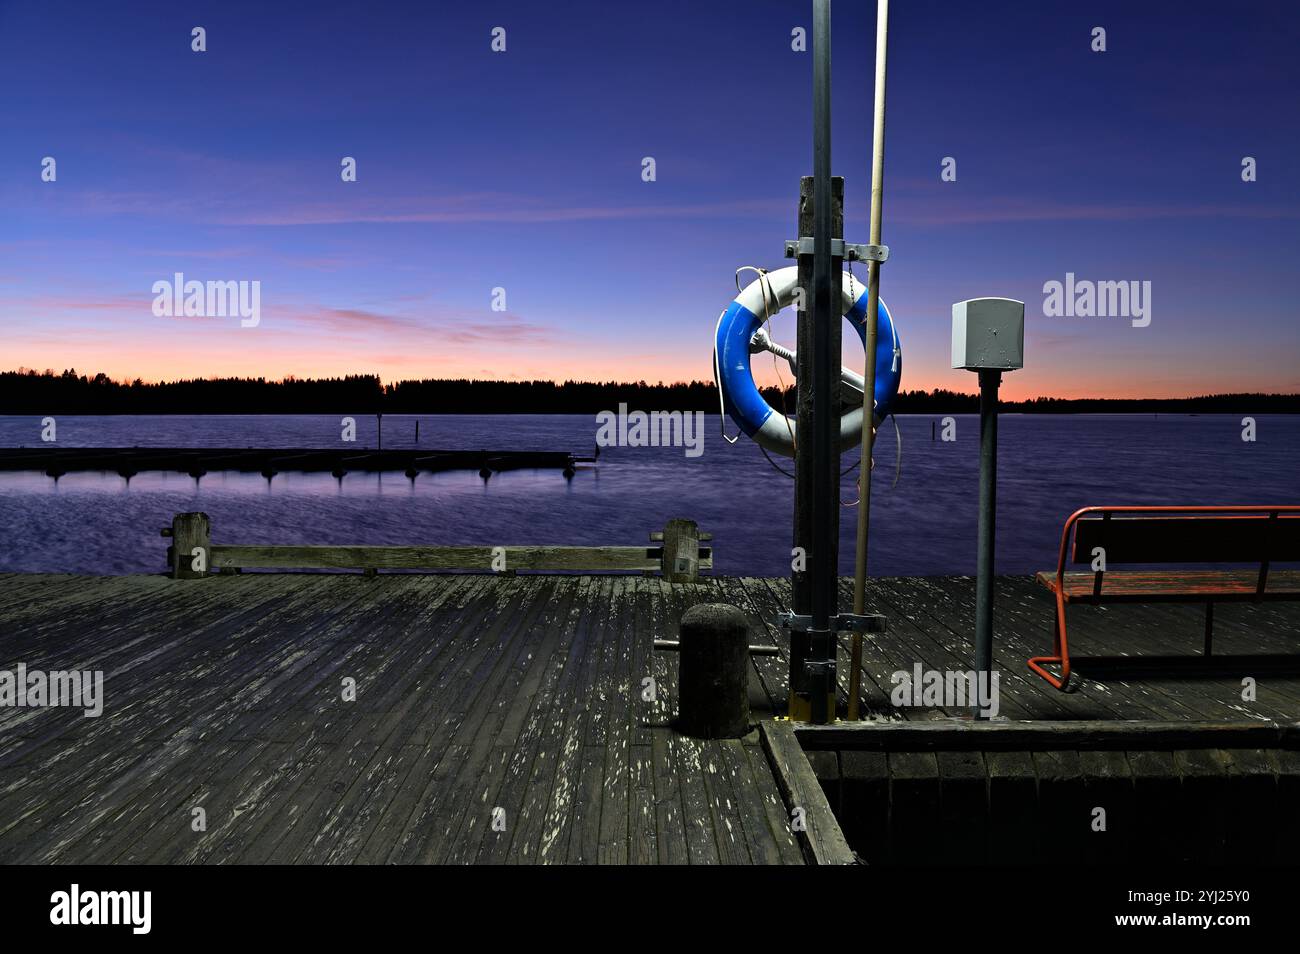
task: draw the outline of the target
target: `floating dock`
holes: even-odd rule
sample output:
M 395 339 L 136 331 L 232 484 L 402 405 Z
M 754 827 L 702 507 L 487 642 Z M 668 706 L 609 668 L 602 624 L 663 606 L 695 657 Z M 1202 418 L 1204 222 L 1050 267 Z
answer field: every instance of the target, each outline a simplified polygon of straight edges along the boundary
M 0 448 L 0 471 L 37 471 L 56 478 L 75 471 L 95 471 L 115 473 L 128 479 L 144 471 L 180 472 L 199 479 L 209 472 L 226 471 L 257 473 L 270 478 L 281 472 L 328 472 L 339 478 L 350 472 L 399 471 L 412 478 L 423 472 L 474 470 L 486 477 L 495 472 L 524 469 L 558 470 L 571 477 L 580 463 L 590 463 L 597 458 L 556 451 L 446 450 L 418 449 L 369 450 L 362 448 L 342 449 L 210 448 L 43 448 Z
M 868 722 L 804 728 L 784 721 L 787 635 L 771 623 L 791 599 L 787 579 L 716 578 L 683 585 L 644 576 L 261 574 L 187 579 L 0 574 L 0 669 L 103 670 L 105 708 L 97 719 L 68 708 L 0 708 L 0 863 L 790 863 L 993 861 L 1090 861 L 1169 857 L 1257 863 L 1295 858 L 1300 684 L 1294 668 L 1300 605 L 1248 604 L 1221 607 L 1216 659 L 1195 660 L 1203 622 L 1196 608 L 1162 605 L 1078 613 L 1071 623 L 1076 652 L 1114 657 L 1092 669 L 1080 659 L 1078 691 L 1058 693 L 1024 667 L 1051 640 L 1052 600 L 1028 578 L 999 578 L 996 662 L 1002 675 L 1000 720 L 977 724 L 960 708 L 893 704 L 894 672 L 968 669 L 975 589 L 969 577 L 870 580 L 868 604 L 889 615 L 889 632 L 865 640 L 862 703 Z M 731 602 L 749 615 L 755 642 L 777 644 L 782 654 L 752 659 L 751 698 L 758 729 L 742 740 L 697 741 L 672 732 L 677 655 L 652 649 L 655 638 L 674 638 L 683 611 L 699 602 Z M 846 649 L 838 667 L 841 713 L 849 680 Z M 1109 836 L 1091 828 L 1097 806 L 1107 807 Z M 1243 677 L 1256 681 L 1255 699 L 1243 702 Z

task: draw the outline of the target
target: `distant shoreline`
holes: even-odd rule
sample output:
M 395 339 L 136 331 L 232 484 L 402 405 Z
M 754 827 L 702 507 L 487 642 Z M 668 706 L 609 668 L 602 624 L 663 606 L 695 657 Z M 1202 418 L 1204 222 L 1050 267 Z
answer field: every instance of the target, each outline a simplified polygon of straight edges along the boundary
M 593 416 L 607 409 L 589 410 L 539 410 L 535 409 L 501 410 L 452 410 L 446 409 L 369 411 L 354 407 L 299 410 L 199 410 L 150 409 L 122 410 L 51 408 L 43 407 L 39 410 L 12 410 L 0 408 L 0 417 L 24 417 L 62 414 L 83 417 L 144 417 L 155 416 L 180 417 L 265 416 L 366 415 L 381 414 L 394 417 L 468 417 L 477 415 L 526 417 L 535 416 Z M 999 404 L 999 413 L 1003 415 L 1056 415 L 1060 416 L 1108 414 L 1134 416 L 1206 416 L 1228 414 L 1300 414 L 1300 407 L 1276 407 L 1257 405 L 1217 408 L 1206 410 L 1177 407 L 1153 409 L 1115 408 L 1096 401 L 1099 406 L 1065 409 L 1057 407 L 1025 407 L 1034 402 L 1013 402 Z M 980 408 L 976 407 L 938 407 L 931 409 L 895 409 L 891 414 L 900 417 L 931 417 L 944 414 L 977 415 Z M 719 415 L 718 408 L 681 409 L 632 407 L 639 410 L 689 413 L 700 411 L 709 415 Z
M 51 415 L 62 415 L 82 417 L 246 417 L 308 416 L 321 415 L 373 415 L 377 413 L 394 417 L 454 417 L 493 416 L 539 417 L 548 416 L 594 416 L 604 410 L 449 410 L 445 409 L 384 411 L 377 412 L 349 407 L 302 410 L 120 410 L 52 408 L 37 410 L 11 410 L 0 408 L 0 417 L 25 417 Z M 1109 414 L 1131 416 L 1205 416 L 1225 414 L 1270 414 L 1277 415 L 1300 414 L 1299 408 L 1224 408 L 1205 411 L 1180 408 L 1153 410 L 1118 409 L 1111 407 L 1095 407 L 1065 410 L 1054 408 L 1027 409 L 1013 404 L 999 404 L 999 413 L 1004 416 L 1056 415 L 1060 416 Z M 890 413 L 901 418 L 943 415 L 978 415 L 978 407 L 896 410 Z M 692 413 L 697 411 L 714 416 L 719 414 L 718 408 L 706 409 L 634 408 L 638 410 Z
M 197 379 L 155 383 L 115 381 L 102 374 L 81 376 L 73 369 L 59 374 L 24 370 L 0 372 L 0 415 L 271 415 L 340 413 L 349 414 L 596 414 L 626 404 L 631 410 L 719 412 L 719 395 L 712 382 L 655 383 L 520 381 L 448 379 L 404 380 L 385 384 L 375 375 L 358 375 L 341 378 L 268 380 L 241 378 Z M 1300 414 L 1300 394 L 1233 393 L 1177 398 L 1042 398 L 1001 402 L 1004 413 L 1243 414 Z M 939 389 L 932 391 L 901 391 L 892 409 L 899 414 L 977 413 L 979 396 Z M 794 407 L 793 389 L 764 388 L 763 395 L 777 410 Z

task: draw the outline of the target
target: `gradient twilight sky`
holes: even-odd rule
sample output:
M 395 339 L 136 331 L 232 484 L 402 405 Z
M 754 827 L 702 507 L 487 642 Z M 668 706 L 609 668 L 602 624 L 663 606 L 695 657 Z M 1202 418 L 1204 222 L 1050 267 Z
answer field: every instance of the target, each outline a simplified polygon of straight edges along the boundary
M 654 379 L 710 379 L 712 330 L 742 264 L 782 267 L 782 240 L 794 237 L 798 177 L 811 171 L 811 54 L 791 51 L 791 29 L 811 26 L 810 2 L 467 3 L 83 2 L 0 0 L 0 369 L 50 367 L 149 379 L 219 375 Z M 949 369 L 950 303 L 989 294 L 1026 300 L 1026 369 L 1008 376 L 1004 396 L 1176 396 L 1237 390 L 1300 391 L 1300 53 L 1300 2 L 1125 2 L 895 0 L 891 12 L 884 238 L 894 255 L 882 272 L 882 292 L 900 326 L 906 388 L 974 388 L 973 376 Z M 867 241 L 875 3 L 834 3 L 834 174 L 846 176 L 846 237 Z M 235 319 L 154 317 L 152 285 L 178 271 L 190 279 L 261 281 L 262 324 L 245 329 Z M 1078 279 L 1152 281 L 1152 322 L 1043 316 L 1044 281 Z M 358 182 L 340 181 L 341 157 L 357 157 Z M 190 29 L 206 27 L 208 52 L 191 52 Z M 1258 159 L 1258 182 L 1241 181 L 1242 156 Z M 942 157 L 956 157 L 957 182 L 939 181 Z M 1092 27 L 1106 27 L 1108 52 L 1090 51 Z M 41 182 L 42 157 L 57 159 L 58 182 Z M 506 27 L 507 52 L 490 51 L 492 27 Z M 657 182 L 641 181 L 643 156 L 656 158 Z M 490 310 L 495 286 L 506 288 L 508 312 Z M 775 337 L 793 342 L 793 317 L 787 312 Z

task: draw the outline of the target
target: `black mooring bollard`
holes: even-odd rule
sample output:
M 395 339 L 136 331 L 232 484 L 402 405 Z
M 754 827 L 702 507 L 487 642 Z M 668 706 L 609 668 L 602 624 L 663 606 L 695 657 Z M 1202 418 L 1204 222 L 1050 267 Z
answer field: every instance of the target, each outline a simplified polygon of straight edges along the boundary
M 749 648 L 749 627 L 744 614 L 735 606 L 714 603 L 695 605 L 683 615 L 680 626 L 678 714 L 677 727 L 682 734 L 705 739 L 741 737 L 750 730 L 750 712 L 748 692 Z

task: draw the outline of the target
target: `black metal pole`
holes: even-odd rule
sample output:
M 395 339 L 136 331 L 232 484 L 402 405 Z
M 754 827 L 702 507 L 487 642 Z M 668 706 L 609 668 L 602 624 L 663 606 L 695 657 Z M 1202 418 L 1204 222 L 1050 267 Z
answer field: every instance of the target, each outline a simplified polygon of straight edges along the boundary
M 986 680 L 979 684 L 991 686 L 988 675 L 992 670 L 992 604 L 993 598 L 997 452 L 998 392 L 1001 379 L 1001 370 L 980 370 L 980 474 L 979 497 L 976 607 L 975 665 L 977 679 Z M 978 704 L 974 707 L 977 713 L 984 707 Z
M 839 380 L 840 354 L 831 350 L 831 325 L 841 317 L 832 300 L 831 85 L 831 47 L 830 0 L 814 0 L 813 21 L 813 172 L 814 176 L 813 323 L 812 447 L 814 478 L 812 549 L 808 556 L 812 578 L 812 645 L 809 659 L 812 721 L 824 724 L 833 718 L 826 700 L 834 684 L 835 653 L 831 619 L 836 613 L 838 518 L 838 408 L 832 405 L 833 383 Z
M 792 562 L 791 591 L 793 613 L 811 617 L 813 579 L 806 555 L 813 550 L 812 535 L 813 520 L 812 507 L 815 490 L 811 441 L 795 440 L 795 494 L 793 522 L 795 552 L 805 555 L 802 561 Z M 813 433 L 812 403 L 813 325 L 812 311 L 813 291 L 813 263 L 811 253 L 798 257 L 798 277 L 801 299 L 797 317 L 797 384 L 796 435 Z M 811 719 L 809 676 L 807 665 L 811 651 L 811 635 L 801 629 L 790 631 L 789 679 L 789 717 L 797 722 Z M 800 176 L 797 227 L 797 236 L 804 237 L 813 234 L 814 190 L 813 176 Z

